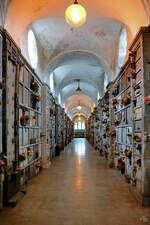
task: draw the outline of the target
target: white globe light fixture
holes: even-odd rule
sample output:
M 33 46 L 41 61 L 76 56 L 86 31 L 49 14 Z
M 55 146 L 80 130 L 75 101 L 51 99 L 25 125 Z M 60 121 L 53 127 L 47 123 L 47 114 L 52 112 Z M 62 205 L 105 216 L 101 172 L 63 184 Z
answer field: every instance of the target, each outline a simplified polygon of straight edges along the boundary
M 78 110 L 81 110 L 82 108 L 79 104 L 77 107 Z
M 86 20 L 87 14 L 86 16 L 86 11 L 83 6 L 79 5 L 77 0 L 75 0 L 74 4 L 71 5 L 66 9 L 65 14 L 65 18 L 68 24 L 73 27 L 78 27 L 84 24 Z
M 77 110 L 79 110 L 79 112 L 82 108 L 81 104 L 80 106 L 80 102 L 79 100 L 79 105 L 77 106 Z

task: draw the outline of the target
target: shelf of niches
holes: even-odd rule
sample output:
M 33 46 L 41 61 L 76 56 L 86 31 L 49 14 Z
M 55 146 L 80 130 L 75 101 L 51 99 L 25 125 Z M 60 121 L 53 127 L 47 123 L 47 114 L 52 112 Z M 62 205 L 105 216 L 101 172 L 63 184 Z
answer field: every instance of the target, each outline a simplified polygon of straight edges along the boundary
M 116 144 L 123 145 L 131 147 L 133 146 L 125 143 L 123 143 L 116 141 L 115 142 Z
M 118 86 L 119 90 L 118 92 L 115 96 L 112 91 L 112 96 L 118 99 L 126 92 L 130 89 L 131 89 L 131 85 L 130 70 L 130 65 L 129 60 L 127 60 L 121 69 L 120 72 L 117 77 L 114 81 L 113 83 L 115 84 L 113 85 L 118 84 L 119 84 L 119 88 Z
M 42 113 L 37 110 L 35 110 L 35 109 L 20 103 L 19 104 L 19 108 L 22 109 L 29 111 L 30 110 L 40 115 L 42 115 Z
M 130 149 L 128 150 L 132 151 L 132 145 L 131 143 L 127 143 L 127 139 L 125 139 L 123 144 L 121 141 L 115 140 L 115 148 L 118 150 L 119 154 L 119 155 L 115 155 L 115 157 L 116 159 L 120 157 L 121 156 L 123 159 L 124 164 L 125 162 L 126 168 L 125 166 L 126 170 L 126 174 L 127 173 L 129 172 L 129 168 L 131 168 L 131 159 L 127 158 L 124 151 L 123 152 L 123 148 Z M 120 96 L 124 95 L 125 92 L 128 92 L 129 88 L 130 90 L 131 88 L 131 84 L 129 84 L 130 80 L 127 76 L 126 78 L 127 80 L 128 78 L 127 87 L 125 87 L 125 89 L 119 92 L 115 97 L 115 98 L 119 99 Z M 120 128 L 125 128 L 127 133 L 127 129 L 130 128 L 132 129 L 132 124 L 127 124 L 125 121 L 125 124 L 120 124 L 116 126 L 114 123 L 115 127 L 115 129 L 118 130 Z M 123 110 L 127 110 L 129 107 L 130 109 L 132 104 L 131 103 L 129 104 L 128 105 L 121 108 L 117 110 L 114 110 L 115 117 L 120 111 L 121 113 Z M 125 72 L 124 71 L 120 77 L 119 75 L 118 81 L 117 79 L 114 83 L 120 81 L 123 76 L 126 76 Z M 128 69 L 129 69 L 129 63 L 128 60 L 126 64 Z M 131 94 L 131 90 L 130 91 L 130 96 Z M 119 89 L 121 90 L 121 88 Z
M 28 177 L 26 177 L 26 174 L 25 169 L 30 167 L 30 165 L 33 165 L 41 159 L 40 152 L 38 151 L 42 148 L 41 147 L 37 147 L 42 145 L 42 142 L 39 142 L 40 138 L 41 129 L 41 124 L 39 124 L 40 120 L 39 119 L 42 115 L 41 110 L 41 106 L 38 110 L 31 106 L 31 95 L 40 94 L 41 97 L 41 88 L 42 84 L 39 80 L 37 76 L 27 67 L 23 65 L 22 64 L 23 68 L 22 74 L 21 81 L 19 76 L 19 78 L 18 84 L 19 83 L 18 88 L 19 86 L 19 95 L 20 93 L 20 85 L 22 88 L 22 95 L 19 99 L 18 109 L 22 109 L 22 115 L 27 112 L 27 113 L 29 116 L 31 112 L 37 114 L 37 118 L 35 118 L 37 124 L 36 124 L 32 122 L 32 125 L 21 125 L 21 121 L 19 124 L 18 128 L 23 130 L 27 130 L 27 128 L 29 133 L 32 129 L 32 131 L 37 130 L 37 135 L 33 138 L 38 142 L 32 143 L 31 143 L 28 135 L 28 142 L 30 142 L 23 145 L 23 141 L 20 146 L 20 142 L 19 144 L 19 154 L 23 155 L 21 154 L 24 152 L 26 152 L 27 156 L 26 155 L 25 160 L 20 161 L 20 165 L 24 170 L 24 182 L 27 178 L 28 181 Z M 38 86 L 38 90 L 33 91 L 32 89 L 31 91 L 31 83 L 32 81 L 36 82 Z M 28 98 L 26 101 L 26 105 L 20 102 L 24 102 L 24 98 L 25 90 L 27 90 L 29 94 L 28 93 Z M 32 157 L 29 157 L 27 150 L 28 148 L 32 148 Z M 28 175 L 31 176 L 31 175 L 32 174 Z M 26 74 L 25 72 L 26 69 Z M 23 82 L 26 81 L 25 83 Z M 22 97 L 22 101 L 21 99 Z M 36 150 L 35 148 L 36 146 Z M 34 151 L 35 149 L 35 153 Z M 39 154 L 39 158 L 38 156 Z

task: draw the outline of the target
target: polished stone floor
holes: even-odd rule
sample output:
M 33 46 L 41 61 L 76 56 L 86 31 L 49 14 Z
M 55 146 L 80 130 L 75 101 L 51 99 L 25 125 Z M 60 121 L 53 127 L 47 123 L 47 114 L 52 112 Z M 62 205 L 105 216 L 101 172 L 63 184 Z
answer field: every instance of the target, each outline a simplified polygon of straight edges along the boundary
M 88 143 L 85 139 L 75 139 L 66 149 L 60 156 L 55 159 L 49 169 L 43 170 L 41 174 L 33 179 L 31 183 L 27 187 L 27 194 L 19 204 L 14 208 L 8 208 L 3 210 L 0 214 L 0 225 L 135 225 L 150 224 L 150 208 L 141 208 L 129 191 L 128 184 L 123 181 L 123 180 L 114 169 L 108 168 L 106 161 L 100 158 L 98 154 Z

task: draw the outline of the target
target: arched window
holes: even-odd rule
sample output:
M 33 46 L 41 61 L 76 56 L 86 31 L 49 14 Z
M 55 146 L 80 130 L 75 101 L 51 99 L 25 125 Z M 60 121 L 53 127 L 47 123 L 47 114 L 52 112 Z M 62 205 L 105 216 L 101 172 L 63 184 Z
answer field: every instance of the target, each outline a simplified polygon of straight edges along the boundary
M 52 93 L 54 94 L 54 77 L 52 72 L 50 75 L 50 84 L 49 82 L 50 88 Z
M 37 68 L 38 58 L 37 46 L 36 41 L 34 34 L 32 30 L 29 30 L 28 35 L 28 52 L 31 65 L 35 70 Z
M 123 28 L 121 32 L 119 41 L 118 56 L 117 66 L 117 70 L 116 72 L 118 73 L 121 67 L 124 63 L 124 61 L 126 56 L 127 48 L 127 33 L 125 28 Z

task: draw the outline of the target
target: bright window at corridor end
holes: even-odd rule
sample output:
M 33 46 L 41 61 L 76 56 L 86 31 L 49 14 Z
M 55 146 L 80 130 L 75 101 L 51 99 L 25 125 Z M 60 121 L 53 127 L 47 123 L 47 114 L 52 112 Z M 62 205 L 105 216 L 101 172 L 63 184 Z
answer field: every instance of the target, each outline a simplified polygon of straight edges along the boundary
M 77 130 L 85 130 L 85 120 L 81 117 L 77 117 L 74 122 L 74 129 Z

